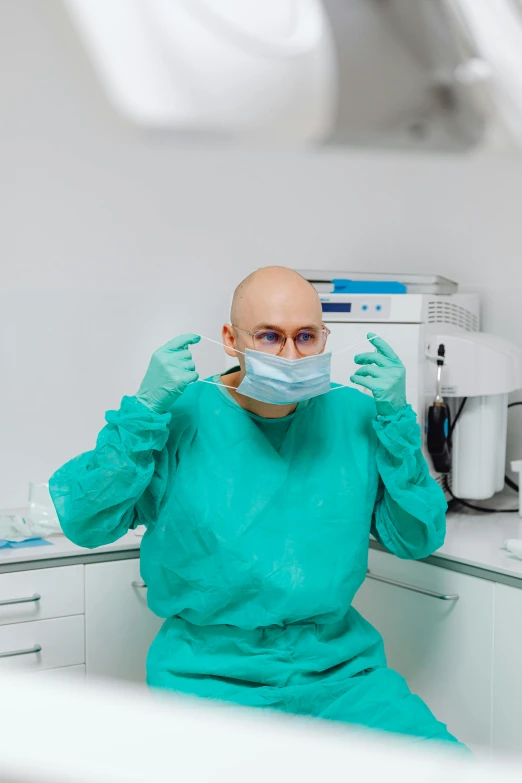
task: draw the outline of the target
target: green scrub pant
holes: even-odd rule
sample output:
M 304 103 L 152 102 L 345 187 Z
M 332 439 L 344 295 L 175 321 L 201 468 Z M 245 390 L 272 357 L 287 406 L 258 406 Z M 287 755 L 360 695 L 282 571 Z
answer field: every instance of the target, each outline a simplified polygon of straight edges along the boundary
M 229 679 L 212 677 L 198 678 L 196 688 L 192 679 L 165 671 L 154 674 L 149 671 L 148 682 L 152 686 L 229 701 L 245 706 L 272 708 L 296 715 L 312 716 L 407 736 L 412 743 L 431 741 L 452 743 L 455 747 L 469 752 L 467 748 L 449 733 L 445 725 L 438 721 L 421 698 L 411 693 L 404 678 L 396 672 L 386 667 L 370 669 L 344 680 L 321 682 L 314 678 L 308 683 L 276 687 L 253 684 L 249 686 Z

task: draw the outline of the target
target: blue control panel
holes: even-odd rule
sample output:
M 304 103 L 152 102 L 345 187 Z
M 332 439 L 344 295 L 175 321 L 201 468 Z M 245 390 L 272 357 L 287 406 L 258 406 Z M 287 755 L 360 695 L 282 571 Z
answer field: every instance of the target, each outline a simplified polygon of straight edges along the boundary
M 342 303 L 336 303 L 322 302 L 322 311 L 326 313 L 329 312 L 336 312 L 351 313 L 352 304 L 350 302 Z
M 360 294 L 355 296 L 348 294 L 320 294 L 322 310 L 325 315 L 333 320 L 346 321 L 365 321 L 388 320 L 390 317 L 391 305 L 390 298 L 386 296 Z

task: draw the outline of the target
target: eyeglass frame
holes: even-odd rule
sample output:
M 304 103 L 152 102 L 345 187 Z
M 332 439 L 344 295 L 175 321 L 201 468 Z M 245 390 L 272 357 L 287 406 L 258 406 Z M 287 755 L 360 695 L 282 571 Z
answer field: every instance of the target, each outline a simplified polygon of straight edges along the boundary
M 297 330 L 293 335 L 289 336 L 278 329 L 270 329 L 273 331 L 283 336 L 284 340 L 280 349 L 278 352 L 271 355 L 280 355 L 284 348 L 288 339 L 292 340 L 295 348 L 298 353 L 305 358 L 308 356 L 316 356 L 321 354 L 324 350 L 328 337 L 332 332 L 323 324 L 322 329 L 316 329 L 316 327 L 310 327 L 310 331 L 313 328 L 316 332 L 321 332 L 325 334 L 325 341 L 322 350 L 316 354 L 302 354 L 299 349 L 295 341 L 300 332 L 307 330 L 304 328 Z M 246 330 L 231 324 L 234 329 L 244 332 L 253 338 L 254 345 L 255 347 L 255 335 L 264 331 L 271 331 L 267 328 L 263 329 L 257 329 L 253 331 Z

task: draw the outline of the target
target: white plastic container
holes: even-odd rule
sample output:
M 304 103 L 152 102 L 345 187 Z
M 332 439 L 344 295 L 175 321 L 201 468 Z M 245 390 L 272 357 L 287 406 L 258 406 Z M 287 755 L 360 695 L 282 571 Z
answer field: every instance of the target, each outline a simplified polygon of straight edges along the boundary
M 506 444 L 507 438 L 507 394 L 494 394 L 487 396 L 469 397 L 455 429 L 454 440 L 454 453 L 452 489 L 458 498 L 487 499 L 503 489 L 504 483 Z

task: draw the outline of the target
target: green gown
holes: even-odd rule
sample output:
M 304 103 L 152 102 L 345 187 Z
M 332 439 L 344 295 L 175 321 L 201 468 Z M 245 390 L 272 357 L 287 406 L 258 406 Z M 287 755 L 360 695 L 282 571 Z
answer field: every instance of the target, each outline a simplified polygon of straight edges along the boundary
M 410 405 L 391 417 L 377 416 L 373 399 L 354 389 L 342 388 L 299 404 L 293 414 L 281 419 L 265 419 L 241 409 L 224 387 L 195 382 L 166 414 L 154 414 L 133 397 L 124 397 L 119 411 L 108 411 L 94 450 L 81 455 L 62 466 L 50 479 L 50 489 L 64 533 L 79 546 L 94 547 L 114 541 L 138 524 L 147 525 L 141 548 L 141 573 L 148 587 L 148 606 L 165 621 L 150 650 L 147 663 L 149 685 L 176 691 L 325 718 L 406 734 L 413 738 L 456 741 L 419 698 L 411 693 L 402 677 L 387 667 L 381 635 L 350 605 L 366 574 L 370 532 L 390 551 L 402 558 L 424 558 L 444 543 L 446 501 L 422 457 L 420 431 Z

